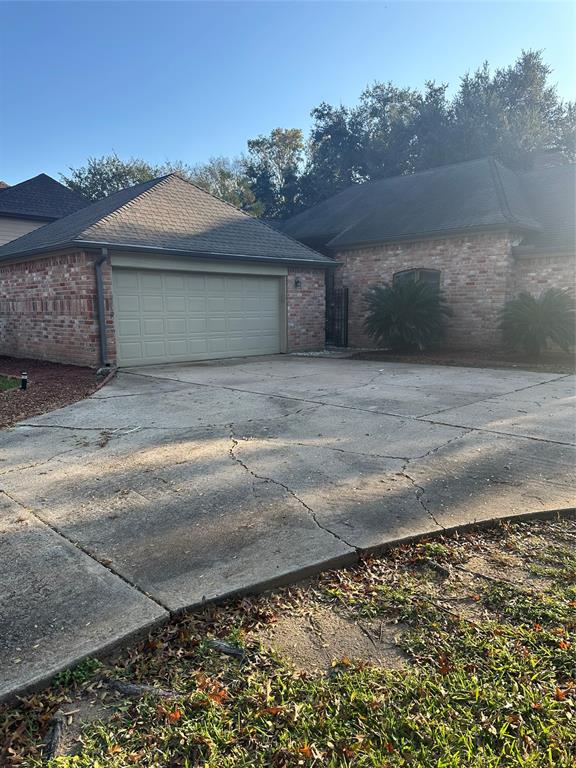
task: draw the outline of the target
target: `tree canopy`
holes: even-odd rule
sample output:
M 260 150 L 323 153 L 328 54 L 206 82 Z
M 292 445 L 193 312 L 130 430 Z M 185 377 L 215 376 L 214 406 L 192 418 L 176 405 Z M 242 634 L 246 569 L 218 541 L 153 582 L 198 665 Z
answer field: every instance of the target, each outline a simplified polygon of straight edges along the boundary
M 278 128 L 248 141 L 246 154 L 238 158 L 216 157 L 196 166 L 180 162 L 153 165 L 135 157 L 125 161 L 114 155 L 88 159 L 87 164 L 60 175 L 65 184 L 94 200 L 127 186 L 173 171 L 253 215 L 283 219 L 328 197 L 354 183 L 423 170 L 440 165 L 489 156 L 496 157 L 512 168 L 530 168 L 536 152 L 561 152 L 567 162 L 576 159 L 576 103 L 562 101 L 550 79 L 552 72 L 539 51 L 524 51 L 513 65 L 491 72 L 488 63 L 462 77 L 455 93 L 449 97 L 447 84 L 428 81 L 422 91 L 377 81 L 365 89 L 354 106 L 320 104 L 310 112 L 313 122 L 307 139 L 299 128 Z

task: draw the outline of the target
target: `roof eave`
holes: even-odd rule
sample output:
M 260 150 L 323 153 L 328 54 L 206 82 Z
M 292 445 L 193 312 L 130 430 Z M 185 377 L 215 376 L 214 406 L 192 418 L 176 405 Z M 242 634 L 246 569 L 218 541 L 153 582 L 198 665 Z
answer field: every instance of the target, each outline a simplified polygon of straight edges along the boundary
M 372 240 L 368 240 L 346 243 L 334 243 L 331 241 L 327 243 L 326 247 L 333 251 L 358 249 L 377 245 L 397 242 L 418 241 L 429 239 L 436 239 L 440 238 L 461 236 L 467 234 L 479 234 L 492 232 L 513 231 L 540 231 L 541 227 L 518 223 L 514 224 L 508 222 L 489 225 L 452 229 L 432 230 L 427 232 L 417 233 L 409 233 L 401 235 L 385 236 Z
M 106 242 L 99 242 L 82 240 L 75 243 L 86 249 L 106 247 L 110 250 L 152 253 L 160 253 L 183 256 L 190 258 L 204 258 L 233 261 L 239 260 L 266 263 L 290 264 L 302 266 L 309 265 L 319 268 L 330 268 L 338 264 L 334 261 L 321 259 L 317 260 L 309 259 L 297 259 L 289 257 L 274 257 L 224 253 L 205 251 L 191 251 L 180 249 L 173 249 L 154 246 L 145 246 L 138 244 L 122 244 Z
M 276 258 L 239 254 L 218 253 L 203 251 L 190 251 L 132 244 L 122 244 L 98 241 L 80 240 L 75 240 L 69 242 L 59 243 L 18 252 L 4 256 L 0 255 L 0 262 L 17 261 L 33 256 L 39 256 L 50 252 L 75 248 L 91 250 L 103 248 L 108 248 L 109 250 L 154 253 L 160 253 L 183 256 L 191 258 L 204 258 L 233 261 L 248 261 L 262 263 L 282 264 L 300 266 L 309 266 L 313 268 L 332 268 L 338 266 L 338 262 L 329 259 L 323 260 L 285 258 L 280 257 Z

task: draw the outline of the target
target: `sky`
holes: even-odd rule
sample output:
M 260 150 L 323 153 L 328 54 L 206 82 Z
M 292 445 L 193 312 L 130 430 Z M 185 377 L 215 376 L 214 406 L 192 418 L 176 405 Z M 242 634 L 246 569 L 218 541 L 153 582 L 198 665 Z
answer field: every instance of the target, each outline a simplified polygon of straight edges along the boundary
M 309 129 L 311 109 L 322 101 L 352 105 L 366 86 L 378 80 L 421 89 L 427 80 L 449 83 L 453 91 L 462 75 L 488 61 L 493 68 L 511 65 L 523 49 L 543 49 L 561 97 L 572 100 L 576 93 L 575 74 L 576 6 L 570 3 L 542 2 L 411 2 L 404 0 L 393 2 L 274 2 L 219 2 L 105 2 L 33 2 L 0 0 L 0 179 L 13 184 L 42 172 L 53 176 L 84 164 L 87 158 L 115 152 L 122 157 L 141 157 L 151 162 L 182 161 L 193 165 L 219 155 L 235 156 L 246 150 L 247 140 L 277 127 Z

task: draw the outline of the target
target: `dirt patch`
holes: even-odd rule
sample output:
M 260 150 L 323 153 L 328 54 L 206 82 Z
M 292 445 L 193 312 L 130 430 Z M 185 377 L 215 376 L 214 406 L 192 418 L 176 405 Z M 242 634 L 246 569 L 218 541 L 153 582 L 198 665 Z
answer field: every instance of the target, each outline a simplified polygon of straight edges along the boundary
M 112 716 L 116 708 L 116 702 L 103 702 L 98 695 L 81 695 L 77 698 L 73 698 L 61 707 L 61 711 L 63 726 L 63 736 L 60 746 L 59 755 L 75 755 L 81 747 L 81 737 L 82 729 L 91 723 L 96 721 L 107 722 Z
M 440 365 L 504 369 L 516 369 L 537 372 L 568 374 L 576 372 L 576 355 L 572 353 L 564 353 L 560 350 L 544 352 L 538 360 L 530 359 L 524 356 L 501 352 L 465 351 L 449 351 L 437 350 L 433 352 L 400 354 L 382 350 L 362 350 L 349 356 L 353 359 L 433 365 Z
M 288 659 L 300 670 L 327 670 L 335 663 L 348 659 L 359 659 L 391 669 L 398 669 L 405 665 L 405 656 L 395 643 L 395 638 L 400 632 L 398 626 L 381 620 L 361 620 L 343 614 L 332 607 L 314 604 L 305 611 L 281 616 L 276 623 L 255 633 L 255 639 L 259 639 L 267 649 L 271 649 Z
M 58 364 L 50 362 L 0 356 L 0 375 L 19 377 L 24 370 L 28 375 L 28 387 L 24 392 L 18 388 L 0 392 L 0 428 L 11 426 L 18 422 L 68 405 L 84 398 L 94 392 L 99 382 L 93 369 L 75 366 Z

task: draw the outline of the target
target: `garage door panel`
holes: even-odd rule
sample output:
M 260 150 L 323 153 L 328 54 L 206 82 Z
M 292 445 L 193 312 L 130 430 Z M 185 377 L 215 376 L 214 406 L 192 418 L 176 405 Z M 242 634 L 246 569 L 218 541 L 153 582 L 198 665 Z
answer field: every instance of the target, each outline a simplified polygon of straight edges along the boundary
M 185 313 L 187 309 L 187 301 L 185 296 L 166 295 L 165 298 L 165 307 L 167 312 L 172 313 Z
M 139 273 L 140 287 L 142 291 L 156 293 L 161 295 L 164 289 L 164 273 L 160 272 L 148 271 Z
M 206 359 L 212 358 L 274 353 L 281 351 L 281 282 L 279 278 L 250 276 L 191 274 L 117 268 L 113 270 L 115 324 L 119 363 L 123 365 Z
M 158 296 L 145 294 L 141 296 L 140 302 L 141 306 L 141 311 L 144 313 L 160 313 L 164 312 L 164 299 L 162 295 Z
M 203 317 L 193 317 L 187 319 L 187 329 L 190 334 L 204 334 L 207 329 L 207 319 L 204 315 Z
M 180 318 L 167 318 L 165 325 L 167 334 L 171 336 L 175 334 L 184 335 L 187 333 L 187 322 L 185 317 Z

